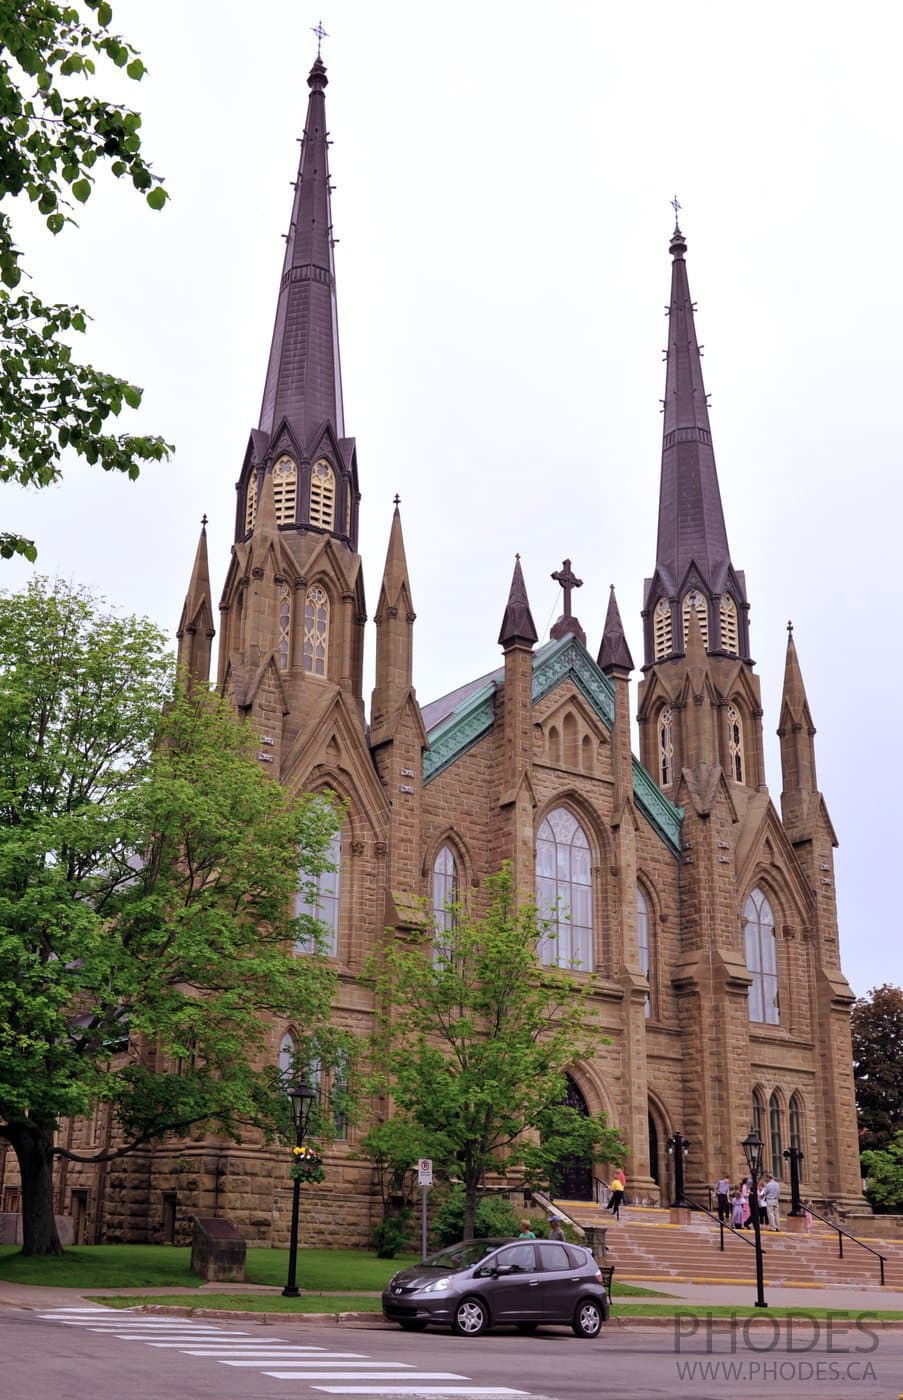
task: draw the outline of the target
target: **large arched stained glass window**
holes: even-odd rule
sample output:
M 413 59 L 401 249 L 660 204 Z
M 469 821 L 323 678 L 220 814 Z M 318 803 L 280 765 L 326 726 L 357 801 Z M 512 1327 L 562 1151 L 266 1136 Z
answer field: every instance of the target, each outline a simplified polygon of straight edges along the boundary
M 327 862 L 334 868 L 324 870 L 311 880 L 302 869 L 301 879 L 307 887 L 296 895 L 296 916 L 307 915 L 318 920 L 321 925 L 321 939 L 318 948 L 329 956 L 336 956 L 338 951 L 341 862 L 341 835 L 337 831 L 331 839 L 327 852 Z M 302 938 L 296 945 L 296 952 L 311 952 L 316 950 L 314 938 Z
M 536 849 L 536 898 L 540 917 L 549 923 L 549 932 L 541 941 L 540 954 L 542 962 L 591 971 L 593 966 L 592 949 L 592 902 L 590 849 L 586 834 L 574 815 L 565 808 L 557 808 L 548 814 L 539 828 Z
M 448 935 L 454 924 L 454 906 L 458 897 L 458 884 L 456 864 L 450 847 L 445 843 L 440 849 L 433 864 L 432 879 L 433 951 L 434 962 L 448 957 L 449 951 Z
M 754 889 L 747 899 L 744 908 L 746 955 L 747 967 L 753 979 L 748 992 L 749 1021 L 778 1025 L 780 1020 L 779 1009 L 776 936 L 774 916 L 768 900 L 760 889 Z
M 648 1019 L 652 1012 L 651 989 L 651 947 L 650 920 L 648 902 L 641 887 L 637 886 L 636 894 L 637 908 L 637 937 L 639 961 L 641 969 L 650 983 L 650 992 L 646 994 L 645 1013 Z

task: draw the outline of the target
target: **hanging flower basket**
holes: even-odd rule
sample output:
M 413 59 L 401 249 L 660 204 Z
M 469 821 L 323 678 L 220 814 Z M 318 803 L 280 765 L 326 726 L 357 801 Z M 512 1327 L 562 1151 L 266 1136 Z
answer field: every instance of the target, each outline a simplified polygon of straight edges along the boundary
M 294 1146 L 292 1150 L 290 1173 L 292 1180 L 303 1183 L 316 1183 L 321 1182 L 326 1178 L 321 1158 L 314 1148 L 303 1146 Z

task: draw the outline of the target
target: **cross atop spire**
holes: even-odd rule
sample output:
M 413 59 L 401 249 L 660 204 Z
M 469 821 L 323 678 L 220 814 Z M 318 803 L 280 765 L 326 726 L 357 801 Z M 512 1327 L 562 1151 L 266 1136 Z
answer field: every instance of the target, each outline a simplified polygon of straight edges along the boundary
M 312 27 L 312 31 L 317 37 L 318 42 L 317 57 L 319 60 L 321 56 L 321 43 L 322 39 L 329 36 L 322 24 L 322 20 L 319 20 L 317 27 Z
M 678 199 L 676 193 L 670 203 L 674 210 L 675 218 L 675 232 L 679 232 L 679 223 L 678 216 L 679 212 L 682 207 Z

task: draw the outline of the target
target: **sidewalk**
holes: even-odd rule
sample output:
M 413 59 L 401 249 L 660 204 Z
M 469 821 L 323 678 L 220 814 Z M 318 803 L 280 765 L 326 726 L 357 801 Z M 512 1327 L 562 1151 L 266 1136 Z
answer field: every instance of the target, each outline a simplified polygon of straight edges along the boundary
M 675 1315 L 686 1305 L 701 1307 L 753 1307 L 755 1300 L 754 1283 L 692 1283 L 658 1280 L 654 1285 L 661 1293 L 661 1298 L 619 1299 L 615 1275 L 612 1321 L 630 1327 L 673 1325 L 673 1318 L 632 1317 L 626 1309 L 631 1302 L 673 1303 Z M 903 1310 L 903 1291 L 884 1288 L 834 1287 L 765 1287 L 765 1298 L 770 1307 L 787 1307 L 806 1311 L 817 1308 L 852 1314 Z M 0 1306 L 35 1311 L 87 1305 L 85 1296 L 78 1289 L 29 1286 L 0 1281 Z M 336 1313 L 251 1313 L 217 1312 L 224 1321 L 240 1317 L 279 1326 L 301 1323 L 334 1324 L 381 1328 L 387 1325 L 379 1313 L 350 1313 L 340 1311 L 341 1294 L 335 1294 L 338 1305 Z M 239 1291 L 279 1295 L 280 1288 L 259 1285 L 207 1284 L 191 1291 L 197 1300 L 190 1309 L 203 1308 L 204 1295 Z M 165 1298 L 172 1295 L 172 1289 L 135 1288 L 87 1289 L 92 1298 L 119 1296 L 160 1297 L 160 1306 L 165 1307 Z M 903 1328 L 903 1319 L 884 1323 L 888 1327 Z M 178 1313 L 188 1313 L 188 1308 L 178 1308 Z M 729 1319 L 723 1319 L 723 1325 L 730 1325 Z

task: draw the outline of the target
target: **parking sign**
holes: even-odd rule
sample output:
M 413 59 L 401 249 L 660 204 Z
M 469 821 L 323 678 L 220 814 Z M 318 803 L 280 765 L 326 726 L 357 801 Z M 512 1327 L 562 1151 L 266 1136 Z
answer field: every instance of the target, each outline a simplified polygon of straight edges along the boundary
M 432 1185 L 433 1176 L 432 1173 L 432 1159 L 423 1158 L 418 1161 L 418 1181 L 420 1186 L 428 1186 Z

